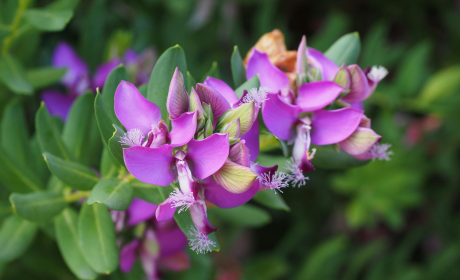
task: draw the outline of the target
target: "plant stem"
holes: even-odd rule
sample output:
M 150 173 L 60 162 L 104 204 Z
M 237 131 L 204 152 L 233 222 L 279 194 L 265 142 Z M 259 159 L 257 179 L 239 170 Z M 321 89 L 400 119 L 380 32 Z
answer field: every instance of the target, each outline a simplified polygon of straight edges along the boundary
M 29 4 L 30 0 L 19 0 L 18 8 L 16 12 L 15 16 L 11 25 L 11 33 L 3 40 L 2 53 L 3 54 L 7 53 L 12 43 L 17 36 L 17 29 L 18 29 L 22 19 L 23 15 L 24 12 Z

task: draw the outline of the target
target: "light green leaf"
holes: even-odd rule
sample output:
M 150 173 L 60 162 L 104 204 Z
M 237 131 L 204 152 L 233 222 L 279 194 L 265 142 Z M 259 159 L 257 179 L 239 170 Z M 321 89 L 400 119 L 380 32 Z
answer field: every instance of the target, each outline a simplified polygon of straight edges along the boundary
M 422 106 L 430 105 L 432 103 L 443 99 L 448 97 L 460 88 L 460 66 L 458 65 L 456 66 L 450 67 L 442 70 L 438 72 L 429 79 L 423 88 L 419 97 L 418 100 Z
M 259 88 L 260 86 L 259 75 L 257 74 L 250 79 L 245 82 L 241 85 L 235 90 L 235 94 L 236 94 L 238 98 L 241 98 L 244 92 L 244 90 L 246 90 L 248 91 L 253 88 Z
M 84 256 L 88 264 L 98 273 L 108 274 L 115 270 L 118 266 L 119 254 L 116 241 L 115 228 L 110 213 L 105 205 L 98 203 L 94 203 L 91 205 L 84 203 L 79 216 L 78 223 L 78 233 Z
M 212 214 L 220 219 L 225 221 L 235 226 L 244 227 L 260 227 L 267 224 L 271 221 L 270 215 L 264 210 L 258 207 L 251 205 L 245 204 L 238 207 L 227 209 L 220 208 L 216 207 L 210 208 L 208 211 L 210 215 Z
M 80 279 L 92 279 L 97 277 L 97 274 L 86 261 L 83 254 L 83 250 L 80 244 L 80 241 L 78 233 L 77 214 L 72 208 L 65 208 L 60 215 L 55 218 L 55 223 L 56 240 L 60 251 L 63 257 L 65 262 L 72 272 Z
M 90 195 L 87 202 L 89 204 L 98 203 L 102 203 L 106 205 L 109 209 L 120 211 L 125 211 L 129 206 L 133 198 L 133 190 L 127 181 L 116 178 L 107 178 L 103 179 L 95 186 Z
M 67 185 L 74 189 L 81 190 L 91 190 L 99 181 L 98 177 L 90 168 L 78 163 L 74 162 L 66 161 L 60 158 L 54 156 L 48 153 L 44 153 L 43 156 L 48 165 L 50 171 L 60 180 Z
M 358 32 L 354 32 L 345 35 L 340 38 L 324 53 L 326 57 L 330 58 L 336 65 L 340 66 L 344 63 L 347 65 L 355 64 L 359 56 L 361 48 L 360 38 Z
M 113 126 L 115 129 L 114 133 L 113 131 L 113 136 L 109 139 L 108 144 L 109 150 L 114 158 L 116 159 L 118 163 L 125 167 L 127 167 L 125 165 L 123 153 L 123 148 L 121 143 L 119 142 L 121 137 L 123 136 L 125 132 L 119 127 L 117 125 L 113 124 Z
M 166 108 L 166 104 L 168 93 L 170 83 L 176 67 L 178 67 L 181 73 L 187 73 L 187 68 L 185 54 L 182 48 L 178 45 L 177 45 L 168 49 L 161 55 L 156 63 L 151 75 L 148 87 L 147 95 L 147 99 L 153 102 L 160 108 L 163 120 L 168 120 L 168 113 Z M 187 77 L 184 75 L 184 84 L 187 84 Z
M 234 88 L 237 88 L 243 84 L 246 80 L 246 70 L 243 63 L 238 47 L 239 46 L 234 46 L 234 49 L 231 58 L 230 63 L 231 61 L 231 68 L 234 85 Z
M 0 57 L 0 79 L 6 87 L 15 93 L 20 94 L 28 95 L 32 95 L 33 89 L 29 81 L 27 80 L 25 72 L 22 65 L 10 54 L 6 53 Z
M 48 220 L 52 218 L 61 212 L 67 205 L 67 203 L 62 195 L 54 192 L 41 191 L 27 194 L 23 194 L 13 193 L 10 197 L 10 201 L 13 207 L 18 214 L 20 216 L 25 219 L 36 222 L 43 222 Z
M 259 191 L 253 198 L 255 201 L 265 206 L 270 208 L 283 210 L 287 211 L 291 211 L 289 207 L 285 202 L 281 194 L 277 193 L 276 193 L 272 190 L 265 190 L 263 191 Z
M 39 30 L 44 31 L 59 31 L 63 30 L 72 17 L 74 12 L 70 10 L 60 10 L 34 9 L 28 9 L 24 14 L 24 18 L 32 25 Z
M 0 230 L 0 261 L 5 262 L 9 262 L 14 260 L 21 256 L 27 249 L 32 242 L 34 238 L 35 234 L 37 230 L 37 224 L 27 221 L 16 215 L 12 215 L 5 220 Z
M 26 71 L 26 77 L 30 84 L 34 89 L 40 89 L 45 88 L 59 82 L 62 77 L 66 73 L 67 69 L 63 68 L 56 68 L 50 66 L 32 69 Z

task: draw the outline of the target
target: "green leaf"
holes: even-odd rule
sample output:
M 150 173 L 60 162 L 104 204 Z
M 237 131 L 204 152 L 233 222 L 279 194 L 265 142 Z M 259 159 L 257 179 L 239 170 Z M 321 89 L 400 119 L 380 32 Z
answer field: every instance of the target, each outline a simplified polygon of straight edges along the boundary
M 275 255 L 267 255 L 263 254 L 263 255 L 253 258 L 247 262 L 245 262 L 245 274 L 243 274 L 249 278 L 247 279 L 260 280 L 267 280 L 286 279 L 286 276 L 290 271 L 287 259 L 284 259 L 279 256 Z
M 368 263 L 372 261 L 375 257 L 383 252 L 385 248 L 388 244 L 382 240 L 376 240 L 361 248 L 354 253 L 349 260 L 346 266 L 346 271 L 343 277 L 344 280 L 349 280 L 358 279 L 360 274 L 361 270 L 365 268 Z
M 361 166 L 367 164 L 370 160 L 358 160 L 346 153 L 341 151 L 337 151 L 333 146 L 330 145 L 326 146 L 317 146 L 313 147 L 317 150 L 313 160 L 312 159 L 312 164 L 317 168 L 335 170 L 346 169 Z
M 3 185 L 9 189 L 13 192 L 24 193 L 43 190 L 44 189 L 44 185 L 41 180 L 29 167 L 24 165 L 20 165 L 15 159 L 10 158 L 2 148 L 0 148 L 0 181 L 2 181 Z
M 212 64 L 210 69 L 205 74 L 202 80 L 204 82 L 208 76 L 209 77 L 220 78 L 220 76 L 218 68 L 218 64 L 215 60 Z
M 60 80 L 66 72 L 68 70 L 65 68 L 59 68 L 59 69 L 49 66 L 48 67 L 44 67 L 32 69 L 26 71 L 26 77 L 33 89 L 40 89 L 45 88 L 54 84 L 60 81 Z
M 42 153 L 47 152 L 54 155 L 62 158 L 66 160 L 70 160 L 73 159 L 73 155 L 68 151 L 65 145 L 60 136 L 60 132 L 58 127 L 53 119 L 50 115 L 45 107 L 43 102 L 36 114 L 35 121 L 35 126 L 37 131 L 37 135 L 40 146 Z
M 37 228 L 36 224 L 25 220 L 16 215 L 12 215 L 5 220 L 1 228 L 0 233 L 0 262 L 9 262 L 14 260 L 21 256 L 27 249 L 32 242 L 34 238 Z
M 33 89 L 29 81 L 27 80 L 25 72 L 22 65 L 10 54 L 6 53 L 0 57 L 0 79 L 6 87 L 15 93 L 20 94 L 28 95 L 32 95 Z
M 285 202 L 282 196 L 282 195 L 271 190 L 265 190 L 263 191 L 259 191 L 253 198 L 254 200 L 263 205 L 270 208 L 288 211 L 290 211 L 289 207 Z
M 234 49 L 231 58 L 231 68 L 234 85 L 234 88 L 237 88 L 243 84 L 246 80 L 246 70 L 244 64 L 237 46 L 234 46 Z
M 114 124 L 112 125 L 115 129 L 114 133 L 113 131 L 113 136 L 109 139 L 108 144 L 109 150 L 118 163 L 125 167 L 126 167 L 125 164 L 123 154 L 123 148 L 121 143 L 119 143 L 120 139 L 124 134 L 125 133 L 121 128 Z
M 360 38 L 358 32 L 354 32 L 345 35 L 338 39 L 324 54 L 333 61 L 336 65 L 340 66 L 344 63 L 347 65 L 356 64 L 361 48 Z
M 48 6 L 47 7 L 48 9 L 57 11 L 58 10 L 75 10 L 75 9 L 78 5 L 80 2 L 80 0 L 56 0 Z
M 266 131 L 263 131 L 259 134 L 263 134 L 271 136 L 279 143 L 279 147 L 280 147 L 282 151 L 284 156 L 287 157 L 289 156 L 289 148 L 286 141 L 280 139 L 276 136 L 270 132 Z M 272 142 L 266 141 L 262 144 L 261 142 L 261 146 L 262 146 L 260 150 L 272 150 L 274 146 L 270 145 L 272 144 Z
M 117 88 L 121 81 L 128 81 L 128 76 L 125 68 L 123 65 L 119 65 L 119 66 L 113 69 L 109 74 L 105 82 L 104 87 L 102 91 L 102 97 L 104 100 L 111 118 L 116 122 L 112 122 L 120 127 L 123 127 L 119 121 L 116 116 L 114 108 L 114 100 L 115 92 Z
M 252 78 L 248 80 L 238 87 L 235 91 L 235 94 L 239 97 L 237 98 L 241 98 L 244 92 L 244 90 L 246 90 L 248 91 L 253 88 L 260 88 L 259 75 L 257 74 L 252 77 Z
M 108 274 L 117 268 L 119 259 L 119 254 L 116 241 L 115 227 L 111 217 L 110 213 L 105 205 L 99 203 L 95 203 L 91 205 L 84 203 L 81 210 L 78 221 L 78 233 L 84 256 L 89 265 L 98 273 Z
M 190 92 L 192 87 L 195 87 L 196 85 L 196 81 L 190 73 L 191 72 L 187 71 L 186 88 L 187 91 Z
M 44 31 L 59 31 L 63 30 L 72 17 L 74 12 L 70 10 L 60 10 L 34 9 L 28 9 L 24 14 L 24 18 L 32 25 L 39 30 Z
M 13 193 L 10 197 L 10 201 L 13 207 L 18 214 L 20 216 L 25 219 L 36 222 L 43 222 L 48 220 L 60 213 L 67 205 L 67 203 L 62 195 L 54 192 L 41 191 L 27 194 L 23 194 Z
M 101 203 L 105 204 L 109 209 L 120 211 L 125 211 L 129 206 L 133 198 L 133 190 L 126 180 L 122 180 L 117 178 L 104 178 L 95 186 L 90 195 L 87 202 L 88 204 Z
M 238 207 L 226 209 L 215 207 L 208 209 L 209 214 L 216 216 L 221 220 L 223 220 L 235 226 L 244 227 L 260 227 L 267 224 L 271 221 L 270 215 L 264 210 L 258 207 L 251 205 L 246 204 Z
M 102 154 L 100 166 L 101 166 L 101 173 L 104 178 L 114 176 L 116 173 L 120 168 L 120 166 L 110 152 L 107 146 L 104 146 Z
M 425 106 L 437 101 L 444 99 L 448 97 L 460 88 L 460 65 L 450 67 L 442 70 L 438 72 L 429 79 L 424 86 L 418 99 L 421 105 Z
M 86 143 L 90 130 L 93 113 L 93 105 L 94 95 L 89 92 L 77 98 L 72 105 L 62 133 L 62 140 L 66 146 L 73 154 L 76 159 L 81 162 L 86 152 L 87 154 L 88 143 Z
M 159 204 L 163 202 L 164 202 L 164 200 L 159 193 L 159 188 L 163 188 L 161 186 L 153 185 L 142 182 L 136 179 L 129 183 L 133 189 L 133 190 L 134 197 L 136 197 L 151 203 L 155 204 Z
M 168 120 L 168 113 L 166 108 L 166 104 L 168 93 L 170 83 L 176 67 L 178 67 L 181 73 L 187 73 L 187 68 L 184 50 L 178 45 L 177 45 L 168 49 L 161 55 L 156 63 L 151 75 L 148 87 L 147 95 L 147 99 L 156 104 L 161 110 L 163 120 Z M 187 77 L 184 76 L 184 83 L 187 84 Z
M 176 222 L 188 239 L 192 239 L 196 238 L 194 236 L 190 234 L 191 231 L 195 226 L 191 218 L 189 213 L 181 213 L 179 214 L 177 210 L 175 214 L 174 213 L 174 218 Z M 173 191 L 173 189 L 172 185 L 170 185 L 166 187 L 160 187 L 158 188 L 161 198 L 162 196 L 163 201 L 167 199 L 172 191 Z M 214 251 L 220 251 L 220 245 L 217 240 L 217 238 L 215 234 L 215 232 L 212 233 L 207 236 L 212 241 L 217 245 L 211 248 Z
M 60 158 L 54 156 L 48 153 L 44 153 L 43 156 L 48 165 L 49 170 L 60 180 L 67 185 L 74 189 L 81 190 L 91 190 L 99 181 L 98 177 L 90 168 L 78 163 L 64 160 Z
M 138 88 L 138 89 L 142 96 L 146 98 L 147 96 L 148 83 L 147 83 L 140 85 Z
M 114 124 L 118 123 L 118 120 L 113 118 L 113 116 L 110 112 L 103 98 L 100 93 L 98 93 L 95 100 L 95 110 L 97 121 L 101 135 L 102 138 L 104 143 L 107 144 L 110 138 L 112 137 L 113 133 L 113 129 L 112 124 Z
M 21 165 L 27 165 L 34 167 L 30 162 L 30 150 L 28 140 L 27 124 L 24 116 L 24 112 L 22 107 L 17 100 L 13 100 L 6 106 L 1 123 L 1 143 L 4 150 L 10 157 L 15 159 Z
M 77 214 L 72 208 L 65 208 L 60 215 L 55 218 L 55 223 L 56 240 L 61 253 L 65 262 L 72 272 L 80 279 L 93 279 L 97 277 L 97 274 L 86 261 L 83 254 L 83 250 L 80 244 L 80 241 L 78 233 Z

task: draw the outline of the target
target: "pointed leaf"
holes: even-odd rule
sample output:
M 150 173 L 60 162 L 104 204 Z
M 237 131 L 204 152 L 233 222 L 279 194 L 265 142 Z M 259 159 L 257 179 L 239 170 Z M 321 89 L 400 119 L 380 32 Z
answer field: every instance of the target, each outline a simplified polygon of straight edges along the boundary
M 223 220 L 235 226 L 240 227 L 260 227 L 267 224 L 271 221 L 270 215 L 264 210 L 258 207 L 251 205 L 246 204 L 235 208 L 231 208 L 227 209 L 215 207 L 210 209 L 208 213 L 214 215 Z
M 95 186 L 90 195 L 87 202 L 88 204 L 101 203 L 105 204 L 109 209 L 120 211 L 125 211 L 129 206 L 133 198 L 133 190 L 127 181 L 115 178 L 107 178 L 103 179 Z
M 46 66 L 48 67 L 44 67 L 32 69 L 26 71 L 26 77 L 30 84 L 34 89 L 40 89 L 45 88 L 59 82 L 66 72 L 68 70 L 64 68 L 55 68 L 51 66 Z
M 72 17 L 74 13 L 70 10 L 60 10 L 56 11 L 45 9 L 28 9 L 24 14 L 24 18 L 32 25 L 39 30 L 44 31 L 58 31 L 63 30 Z
M 190 72 L 187 71 L 186 88 L 187 91 L 190 91 L 192 87 L 195 87 L 196 85 L 196 81 L 190 73 Z
M 234 49 L 231 58 L 231 68 L 234 85 L 234 88 L 237 88 L 243 84 L 246 80 L 246 70 L 244 64 L 237 46 L 234 46 Z
M 326 56 L 332 60 L 335 64 L 339 66 L 344 63 L 347 65 L 356 64 L 361 48 L 360 38 L 358 32 L 354 32 L 345 35 L 338 39 L 325 53 Z
M 89 265 L 98 273 L 108 274 L 116 269 L 118 265 L 119 255 L 116 240 L 115 231 L 115 227 L 111 217 L 110 213 L 105 205 L 99 203 L 95 203 L 91 205 L 84 203 L 79 216 L 78 223 L 78 233 L 84 256 Z
M 52 218 L 61 212 L 67 205 L 67 203 L 64 198 L 61 194 L 52 192 L 45 191 L 36 192 L 27 194 L 23 194 L 13 193 L 10 197 L 10 201 L 17 214 L 23 218 L 31 221 L 38 222 L 44 222 Z
M 109 109 L 104 99 L 100 93 L 98 93 L 95 100 L 95 105 L 94 103 L 95 109 L 96 117 L 98 125 L 103 141 L 103 143 L 107 144 L 109 140 L 113 135 L 113 129 L 112 124 L 116 124 L 119 123 L 118 119 L 111 114 Z
M 23 219 L 16 215 L 12 215 L 5 220 L 0 230 L 0 262 L 9 262 L 14 260 L 21 256 L 27 249 L 32 242 L 34 238 L 37 228 L 36 224 Z
M 211 67 L 208 71 L 204 76 L 201 81 L 203 81 L 204 82 L 208 76 L 209 77 L 220 78 L 220 76 L 218 68 L 218 63 L 215 61 L 214 61 L 211 66 Z
M 123 65 L 119 65 L 110 72 L 105 82 L 104 86 L 102 90 L 102 97 L 104 100 L 107 107 L 107 110 L 111 118 L 116 122 L 112 122 L 120 127 L 122 127 L 121 123 L 120 123 L 115 114 L 114 104 L 114 100 L 115 92 L 117 88 L 121 81 L 128 81 L 128 76 L 125 68 Z
M 290 211 L 289 207 L 286 203 L 281 195 L 274 192 L 275 191 L 269 190 L 263 190 L 265 191 L 260 191 L 255 195 L 253 199 L 259 203 L 265 206 L 270 208 L 288 211 Z
M 123 136 L 125 132 L 119 127 L 117 125 L 113 124 L 113 126 L 115 129 L 114 133 L 113 131 L 113 136 L 109 139 L 108 143 L 108 147 L 110 152 L 117 162 L 123 166 L 126 167 L 124 162 L 123 153 L 123 148 L 120 142 L 119 142 L 121 137 Z
M 243 96 L 244 90 L 248 90 L 248 91 L 253 88 L 259 88 L 260 86 L 259 75 L 257 74 L 250 79 L 245 82 L 241 85 L 235 90 L 235 93 L 239 99 L 240 98 Z
M 92 279 L 97 277 L 97 274 L 86 261 L 84 257 L 78 234 L 77 213 L 71 208 L 65 208 L 55 220 L 55 224 L 56 240 L 60 251 L 63 257 L 65 262 L 71 271 L 80 279 Z
M 10 54 L 6 53 L 0 57 L 0 81 L 2 81 L 6 87 L 15 93 L 20 94 L 30 95 L 34 92 L 30 83 L 27 79 L 22 65 Z

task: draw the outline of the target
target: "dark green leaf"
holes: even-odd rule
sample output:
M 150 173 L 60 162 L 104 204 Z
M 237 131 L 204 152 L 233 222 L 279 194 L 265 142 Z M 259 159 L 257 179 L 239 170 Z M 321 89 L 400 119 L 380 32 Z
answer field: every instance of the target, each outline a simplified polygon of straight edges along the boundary
M 8 54 L 3 54 L 0 58 L 0 79 L 6 87 L 15 93 L 20 94 L 30 95 L 33 93 L 33 89 L 30 83 L 27 79 L 22 65 L 12 55 Z
M 32 25 L 39 30 L 46 31 L 58 31 L 63 30 L 72 17 L 74 13 L 70 10 L 58 10 L 36 9 L 28 9 L 24 14 L 24 18 Z
M 249 91 L 250 89 L 255 88 L 259 88 L 260 86 L 259 78 L 257 77 L 260 75 L 256 74 L 250 79 L 245 82 L 235 90 L 235 92 L 239 99 L 243 95 L 244 91 L 245 90 Z
M 246 204 L 235 208 L 226 209 L 215 207 L 208 210 L 209 214 L 215 215 L 220 219 L 225 221 L 235 226 L 246 227 L 260 227 L 270 222 L 271 218 L 269 214 L 264 210 L 258 207 L 251 205 Z
M 56 239 L 58 246 L 66 264 L 77 277 L 83 279 L 91 279 L 96 278 L 97 274 L 86 261 L 84 257 L 78 234 L 77 214 L 72 208 L 65 208 L 62 212 L 55 220 L 55 225 Z
M 57 11 L 60 10 L 75 10 L 75 9 L 78 5 L 80 2 L 80 0 L 57 0 L 48 6 L 47 7 L 48 9 Z
M 110 112 L 103 98 L 100 93 L 98 93 L 95 100 L 95 108 L 96 116 L 100 132 L 104 143 L 107 144 L 110 138 L 112 137 L 113 133 L 113 129 L 112 124 L 114 124 L 118 123 L 118 120 L 113 118 L 113 116 Z
M 187 71 L 187 77 L 186 81 L 187 81 L 186 85 L 186 89 L 190 94 L 191 88 L 196 86 L 196 81 L 191 75 L 189 71 Z
M 115 129 L 114 133 L 113 131 L 113 136 L 109 139 L 108 144 L 109 149 L 114 158 L 116 159 L 118 163 L 125 167 L 124 159 L 123 154 L 123 148 L 121 143 L 119 142 L 121 137 L 124 135 L 124 131 L 116 125 L 114 123 L 113 126 Z
M 93 104 L 94 96 L 91 92 L 80 96 L 73 103 L 62 133 L 62 140 L 66 146 L 73 154 L 76 159 L 81 162 L 83 157 L 87 152 L 88 143 L 84 142 L 88 139 L 93 113 Z
M 344 63 L 347 65 L 355 64 L 359 56 L 361 48 L 360 38 L 358 32 L 354 32 L 345 35 L 338 39 L 324 54 L 339 66 Z
M 16 215 L 12 215 L 5 220 L 1 228 L 0 233 L 0 262 L 9 262 L 21 256 L 27 249 L 32 242 L 34 238 L 35 234 L 37 230 L 37 224 L 27 221 Z
M 95 186 L 90 195 L 87 202 L 88 204 L 101 203 L 105 204 L 109 209 L 120 211 L 125 211 L 129 206 L 133 198 L 133 190 L 127 181 L 116 178 L 107 178 L 103 179 Z
M 108 111 L 112 119 L 117 121 L 113 123 L 116 124 L 120 127 L 122 127 L 121 123 L 118 120 L 115 114 L 114 105 L 114 100 L 115 92 L 117 88 L 121 81 L 128 81 L 128 76 L 125 68 L 123 65 L 119 65 L 119 66 L 113 69 L 109 74 L 105 82 L 102 92 L 102 96 L 105 102 Z
M 111 177 L 115 175 L 121 166 L 118 163 L 112 155 L 109 150 L 107 146 L 104 146 L 100 166 L 101 164 L 101 173 L 104 178 L 109 177 Z
M 263 191 L 260 191 L 255 195 L 253 199 L 259 203 L 265 206 L 270 208 L 283 210 L 287 211 L 291 211 L 289 207 L 285 202 L 281 194 L 277 193 L 276 193 L 272 190 L 267 190 Z
M 243 84 L 246 80 L 246 70 L 244 64 L 237 46 L 234 46 L 234 49 L 231 58 L 231 68 L 234 85 L 234 88 L 237 88 Z
M 28 70 L 26 72 L 26 77 L 30 84 L 34 89 L 41 89 L 52 85 L 60 81 L 60 80 L 66 72 L 68 70 L 64 68 L 59 68 L 59 69 L 50 66 Z
M 260 280 L 269 280 L 284 279 L 287 277 L 284 277 L 290 270 L 286 259 L 283 259 L 278 256 L 263 255 L 254 259 L 245 264 L 245 274 L 249 279 Z
M 204 82 L 208 76 L 209 77 L 220 78 L 220 76 L 218 68 L 218 63 L 215 61 L 214 61 L 211 66 L 211 67 L 208 71 L 204 76 L 202 80 Z
M 148 87 L 147 95 L 147 99 L 156 104 L 161 110 L 163 120 L 168 120 L 168 113 L 166 108 L 166 104 L 168 93 L 170 83 L 176 67 L 178 67 L 180 72 L 183 74 L 187 73 L 187 68 L 185 54 L 182 48 L 178 45 L 177 45 L 168 49 L 161 55 L 156 63 L 151 75 Z M 184 75 L 184 83 L 187 84 L 187 77 Z
M 142 182 L 136 179 L 129 183 L 133 189 L 134 193 L 134 196 L 141 199 L 154 204 L 159 204 L 163 202 L 164 200 L 160 195 L 158 189 L 162 187 L 161 186 L 153 185 Z
M 29 164 L 33 167 L 31 168 L 35 171 L 34 173 L 40 178 L 41 182 L 46 182 L 50 176 L 50 172 L 49 171 L 46 163 L 43 159 L 43 156 L 41 152 L 37 137 L 34 135 L 30 140 L 29 145 L 31 153 L 29 155 Z
M 330 146 L 314 146 L 317 150 L 313 160 L 312 159 L 312 164 L 317 168 L 337 170 L 340 169 L 346 169 L 361 166 L 367 164 L 370 160 L 360 160 L 356 159 L 348 154 L 344 152 L 335 150 L 334 147 L 329 145 Z
M 69 160 L 73 159 L 73 155 L 68 151 L 65 145 L 60 136 L 59 128 L 54 120 L 50 115 L 45 107 L 43 102 L 36 114 L 35 121 L 35 127 L 36 127 L 39 144 L 42 152 L 47 152 L 54 155 L 64 159 Z
M 60 158 L 54 156 L 48 153 L 44 153 L 43 156 L 48 165 L 50 171 L 60 180 L 67 185 L 74 189 L 81 190 L 91 190 L 99 181 L 98 176 L 89 168 L 81 164 L 74 162 L 66 161 Z
M 108 274 L 116 269 L 118 265 L 119 255 L 116 241 L 115 228 L 110 213 L 105 205 L 99 203 L 95 203 L 91 205 L 84 203 L 79 216 L 78 223 L 78 233 L 84 256 L 89 265 L 98 273 Z
M 50 219 L 61 212 L 67 205 L 67 203 L 62 195 L 54 192 L 41 191 L 27 194 L 23 194 L 13 193 L 10 197 L 10 201 L 16 211 L 18 215 L 25 219 L 36 222 L 43 222 Z

